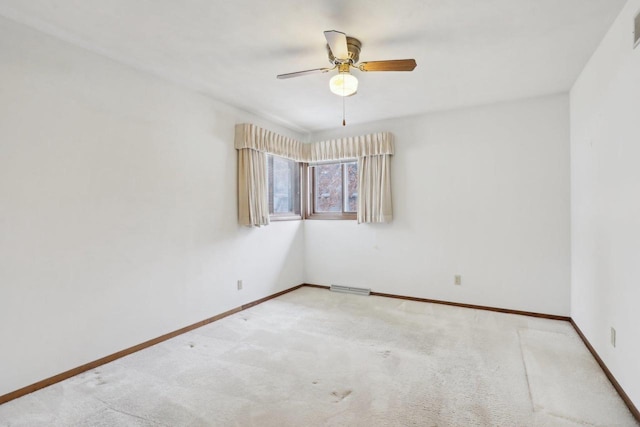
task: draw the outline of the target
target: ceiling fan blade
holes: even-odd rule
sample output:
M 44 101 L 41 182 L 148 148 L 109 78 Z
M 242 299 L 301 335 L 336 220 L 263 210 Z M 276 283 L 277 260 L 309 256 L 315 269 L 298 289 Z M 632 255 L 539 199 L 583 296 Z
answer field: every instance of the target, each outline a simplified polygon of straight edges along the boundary
M 363 62 L 357 67 L 362 71 L 412 71 L 417 66 L 415 59 L 403 59 L 401 60 L 395 60 L 377 61 Z
M 321 73 L 325 73 L 332 70 L 334 68 L 317 68 L 319 69 L 314 69 L 296 72 L 291 73 L 281 74 L 276 77 L 279 79 L 285 79 L 302 76 L 312 74 Z
M 331 51 L 331 52 L 336 59 L 342 60 L 346 60 L 349 58 L 349 54 L 347 46 L 347 39 L 345 33 L 340 32 L 333 30 L 328 31 L 324 31 L 324 34 Z

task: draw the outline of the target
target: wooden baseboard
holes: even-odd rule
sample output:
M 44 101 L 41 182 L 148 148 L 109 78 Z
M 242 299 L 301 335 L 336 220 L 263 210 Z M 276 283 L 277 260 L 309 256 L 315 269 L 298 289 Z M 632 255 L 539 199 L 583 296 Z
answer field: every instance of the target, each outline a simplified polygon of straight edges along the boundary
M 476 309 L 490 311 L 521 315 L 555 320 L 570 321 L 570 317 L 524 311 L 515 310 L 477 305 L 452 302 L 440 300 L 422 298 L 393 294 L 377 292 L 372 291 L 369 295 L 398 299 L 429 303 Z M 304 283 L 303 286 L 325 289 L 330 289 L 330 286 Z
M 634 404 L 603 361 L 593 347 L 586 337 L 582 332 L 573 319 L 571 319 L 570 322 L 575 330 L 578 334 L 601 368 L 628 408 L 636 420 L 640 422 L 640 412 Z
M 321 289 L 325 289 L 329 290 L 330 288 L 330 286 L 321 285 L 313 284 L 304 283 L 302 286 L 316 288 Z
M 304 283 L 299 285 L 295 286 L 279 292 L 257 300 L 246 304 L 242 305 L 239 311 L 244 310 L 260 304 L 267 301 L 288 293 L 296 290 L 304 286 Z
M 431 303 L 451 306 L 497 312 L 511 314 L 555 320 L 570 321 L 570 317 L 564 316 L 540 313 L 525 311 L 515 310 L 486 306 L 452 302 L 446 301 L 412 297 L 399 295 L 376 292 L 371 292 L 371 295 L 421 302 Z
M 300 288 L 305 285 L 301 284 L 277 293 L 268 296 L 232 309 L 212 317 L 152 339 L 96 360 L 61 373 L 14 391 L 0 396 L 0 404 L 2 404 L 25 395 L 75 376 L 79 374 L 131 354 L 203 326 L 239 312 L 264 302 Z
M 0 404 L 4 403 L 67 379 L 79 374 L 167 340 L 244 310 L 303 287 L 307 287 L 323 289 L 331 289 L 328 286 L 304 283 L 232 309 L 212 317 L 112 354 L 40 381 L 4 395 L 0 396 Z M 534 317 L 566 321 L 570 322 L 631 412 L 636 419 L 640 422 L 640 413 L 628 396 L 574 321 L 570 317 L 507 309 L 413 297 L 375 292 L 370 295 L 399 299 L 483 310 Z

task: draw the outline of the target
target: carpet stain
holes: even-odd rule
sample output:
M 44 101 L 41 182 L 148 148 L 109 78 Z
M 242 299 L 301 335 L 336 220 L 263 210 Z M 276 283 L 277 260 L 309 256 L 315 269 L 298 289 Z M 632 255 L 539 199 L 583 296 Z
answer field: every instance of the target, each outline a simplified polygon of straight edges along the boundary
M 332 402 L 337 403 L 338 403 L 342 401 L 348 397 L 352 392 L 352 390 L 344 390 L 340 391 L 335 391 L 331 392 L 331 395 L 337 399 Z
M 191 348 L 194 348 L 195 346 L 195 344 L 194 343 L 190 343 L 187 345 Z
M 391 352 L 390 350 L 384 350 L 386 351 L 381 351 L 377 352 L 384 358 L 388 358 L 391 354 Z
M 96 386 L 100 386 L 108 383 L 99 375 L 95 377 L 95 384 Z

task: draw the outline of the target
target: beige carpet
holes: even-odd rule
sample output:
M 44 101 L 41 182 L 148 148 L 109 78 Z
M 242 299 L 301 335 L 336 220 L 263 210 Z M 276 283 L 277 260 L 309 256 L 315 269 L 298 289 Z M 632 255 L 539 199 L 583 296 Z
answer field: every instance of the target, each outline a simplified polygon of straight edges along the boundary
M 589 426 L 634 426 L 638 425 L 568 322 L 564 322 L 384 298 L 338 294 L 319 289 L 303 288 L 112 363 L 0 406 L 0 426 Z

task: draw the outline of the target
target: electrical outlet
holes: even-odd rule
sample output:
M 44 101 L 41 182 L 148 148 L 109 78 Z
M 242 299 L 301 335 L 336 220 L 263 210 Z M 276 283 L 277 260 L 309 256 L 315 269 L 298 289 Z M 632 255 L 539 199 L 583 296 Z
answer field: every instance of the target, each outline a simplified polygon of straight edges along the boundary
M 242 290 L 243 288 L 243 282 L 242 280 L 238 280 L 237 283 L 237 290 Z
M 615 349 L 616 345 L 616 331 L 612 326 L 610 329 L 610 334 L 611 344 Z
M 461 285 L 461 275 L 455 275 L 454 278 L 454 284 L 457 285 Z

